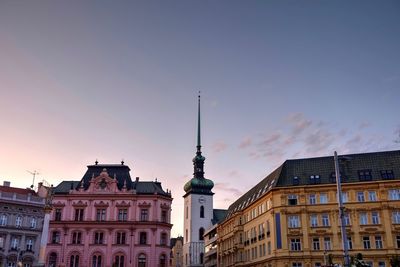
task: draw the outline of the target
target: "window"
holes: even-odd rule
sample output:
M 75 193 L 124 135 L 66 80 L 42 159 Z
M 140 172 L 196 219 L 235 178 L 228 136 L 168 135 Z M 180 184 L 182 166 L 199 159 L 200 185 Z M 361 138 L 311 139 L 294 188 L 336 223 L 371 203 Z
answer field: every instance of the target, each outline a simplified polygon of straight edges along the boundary
M 168 214 L 167 210 L 162 210 L 161 213 L 161 222 L 167 223 L 168 221 L 168 219 L 167 214 Z
M 52 234 L 52 242 L 53 244 L 57 244 L 60 243 L 60 232 L 58 231 L 53 231 Z
M 349 235 L 347 238 L 347 246 L 349 250 L 353 249 L 352 243 L 352 239 Z
M 358 192 L 357 193 L 357 201 L 360 202 L 365 202 L 364 192 L 362 191 Z
M 393 211 L 392 214 L 392 223 L 395 224 L 400 224 L 400 211 Z
M 126 233 L 124 232 L 117 232 L 116 239 L 116 244 L 126 244 Z
M 166 246 L 167 244 L 167 234 L 165 233 L 161 233 L 160 240 L 160 245 Z
M 92 267 L 101 267 L 102 265 L 102 259 L 101 255 L 93 255 L 92 260 Z
M 96 212 L 96 220 L 99 221 L 105 221 L 106 219 L 106 209 L 100 208 L 102 209 L 97 209 Z
M 394 179 L 394 174 L 393 170 L 381 170 L 380 172 L 382 180 L 383 179 Z
M 49 267 L 56 267 L 57 261 L 57 254 L 54 252 L 52 252 L 49 257 Z
M 204 240 L 204 228 L 201 227 L 199 230 L 199 240 Z
M 293 176 L 293 185 L 299 185 L 299 177 L 295 176 L 294 178 Z
M 375 211 L 371 213 L 372 220 L 372 224 L 380 224 L 380 220 L 379 213 Z
M 147 244 L 147 233 L 145 232 L 140 232 L 139 239 L 139 243 L 142 245 Z
M 162 267 L 166 267 L 166 258 L 165 254 L 161 254 L 159 260 L 159 265 L 157 266 Z M 200 263 L 203 264 L 203 253 L 200 253 Z
M 363 239 L 363 245 L 364 249 L 370 249 L 371 247 L 370 240 L 369 236 L 364 236 Z
M 32 238 L 28 238 L 26 241 L 26 250 L 28 251 L 32 251 L 33 249 L 33 243 L 34 243 Z
M 345 226 L 349 226 L 351 221 L 350 220 L 350 215 L 347 213 L 345 213 L 344 216 L 344 224 Z M 339 216 L 339 225 L 341 225 L 341 220 Z
M 186 219 L 188 219 L 188 206 L 186 206 Z
M 288 205 L 297 205 L 297 195 L 289 195 L 288 198 Z
M 4 248 L 5 239 L 4 236 L 0 236 L 0 249 L 3 248 Z
M 17 227 L 21 227 L 22 225 L 22 217 L 18 216 L 17 218 L 16 216 L 15 226 Z
M 94 243 L 97 244 L 103 244 L 104 240 L 104 236 L 103 232 L 95 232 L 94 239 Z
M 204 218 L 204 206 L 200 206 L 200 218 Z
M 140 221 L 148 221 L 148 209 L 141 209 L 140 214 Z
M 331 238 L 329 237 L 324 237 L 324 249 L 327 250 L 331 250 Z
M 58 208 L 59 209 L 55 209 L 55 221 L 61 221 L 62 217 L 62 210 Z
M 290 242 L 290 247 L 292 251 L 301 251 L 301 243 L 300 239 L 296 238 L 298 239 L 291 239 Z
M 146 255 L 144 254 L 140 254 L 138 258 L 138 267 L 146 267 L 147 260 L 146 259 Z M 186 263 L 188 262 L 188 258 L 186 253 Z
M 1 215 L 0 220 L 0 226 L 6 226 L 7 224 L 7 216 L 5 215 Z
M 70 257 L 70 267 L 79 267 L 79 255 L 73 254 Z
M 389 200 L 400 200 L 400 189 L 391 189 L 387 192 L 389 192 Z
M 358 174 L 360 181 L 368 181 L 372 180 L 372 175 L 371 170 L 360 170 L 359 169 Z
M 72 237 L 72 244 L 81 244 L 81 232 L 73 232 Z
M 328 202 L 328 195 L 325 193 L 321 193 L 320 196 L 320 204 L 327 204 Z
M 377 196 L 375 191 L 368 191 L 368 201 L 377 201 Z
M 292 265 L 292 267 L 302 267 L 302 263 L 297 262 L 293 262 Z
M 30 228 L 35 229 L 37 225 L 37 221 L 36 218 L 31 218 L 30 223 Z
M 271 255 L 272 249 L 271 245 L 271 241 L 268 241 L 267 245 L 267 249 L 268 255 Z
M 12 237 L 11 242 L 11 250 L 17 250 L 19 246 L 19 238 L 15 237 Z
M 375 245 L 376 249 L 383 249 L 383 245 L 382 236 L 375 236 Z
M 124 267 L 124 264 L 125 260 L 124 255 L 116 255 L 114 259 L 114 264 L 111 266 L 116 267 Z
M 77 221 L 83 221 L 84 213 L 84 209 L 82 208 L 76 208 L 75 211 L 75 216 L 74 220 Z
M 330 226 L 329 217 L 329 215 L 327 214 L 322 214 L 322 225 L 326 227 L 329 226 Z
M 311 227 L 318 227 L 318 216 L 316 214 L 312 214 L 311 216 L 310 214 L 310 221 Z
M 312 240 L 313 250 L 320 250 L 320 242 L 319 238 L 313 238 Z
M 300 226 L 300 222 L 299 215 L 290 215 L 289 217 L 288 215 L 289 227 L 290 228 L 299 228 Z
M 385 267 L 386 266 L 384 261 L 379 261 L 378 263 L 378 267 Z
M 396 242 L 397 248 L 400 248 L 400 235 L 397 235 L 396 238 Z
M 310 178 L 310 183 L 313 184 L 320 184 L 321 180 L 320 181 L 320 176 L 318 175 L 311 175 Z
M 118 221 L 127 221 L 127 209 L 119 209 L 118 212 Z
M 309 197 L 309 204 L 311 205 L 315 205 L 316 203 L 316 195 L 314 194 L 310 194 Z
M 363 212 L 359 214 L 360 225 L 366 225 L 368 224 L 368 220 L 367 213 Z
M 316 262 L 314 265 L 314 267 L 320 267 L 323 265 L 319 262 Z

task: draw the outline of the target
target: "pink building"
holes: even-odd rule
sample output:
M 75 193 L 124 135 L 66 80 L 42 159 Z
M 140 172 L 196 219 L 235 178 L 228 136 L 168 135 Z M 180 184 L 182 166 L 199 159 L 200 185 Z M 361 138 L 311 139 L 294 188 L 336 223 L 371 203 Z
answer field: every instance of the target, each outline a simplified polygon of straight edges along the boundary
M 81 267 L 157 267 L 168 266 L 170 251 L 169 243 L 171 226 L 170 215 L 172 199 L 170 192 L 163 190 L 160 182 L 131 180 L 129 167 L 123 164 L 99 164 L 89 165 L 87 171 L 81 181 L 63 181 L 53 189 L 52 212 L 46 254 L 46 266 Z

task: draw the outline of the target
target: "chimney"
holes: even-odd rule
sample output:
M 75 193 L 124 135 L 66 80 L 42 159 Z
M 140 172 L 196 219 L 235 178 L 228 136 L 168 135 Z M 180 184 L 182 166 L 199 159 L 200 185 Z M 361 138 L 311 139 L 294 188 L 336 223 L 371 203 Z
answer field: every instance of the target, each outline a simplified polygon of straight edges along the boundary
M 3 186 L 8 187 L 10 187 L 10 181 L 4 181 L 3 184 Z
M 136 182 L 139 182 L 139 177 L 136 177 Z

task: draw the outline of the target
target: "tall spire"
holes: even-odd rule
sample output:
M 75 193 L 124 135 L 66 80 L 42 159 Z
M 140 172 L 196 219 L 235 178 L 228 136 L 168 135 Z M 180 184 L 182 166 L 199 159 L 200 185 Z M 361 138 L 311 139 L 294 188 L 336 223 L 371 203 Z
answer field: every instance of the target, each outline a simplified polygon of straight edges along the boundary
M 201 99 L 200 92 L 199 90 L 198 101 L 198 121 L 197 138 L 197 151 L 201 151 L 201 106 Z
M 200 92 L 199 90 L 198 101 L 198 115 L 197 144 L 197 149 L 195 158 L 193 159 L 194 171 L 194 178 L 203 179 L 204 177 L 204 163 L 205 159 L 202 155 L 201 148 L 201 111 L 200 107 L 201 101 L 200 96 Z

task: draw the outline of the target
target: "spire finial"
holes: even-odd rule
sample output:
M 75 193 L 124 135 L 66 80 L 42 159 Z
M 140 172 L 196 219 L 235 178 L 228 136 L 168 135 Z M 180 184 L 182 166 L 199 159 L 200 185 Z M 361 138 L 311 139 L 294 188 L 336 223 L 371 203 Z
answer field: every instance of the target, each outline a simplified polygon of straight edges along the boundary
M 197 138 L 197 150 L 200 151 L 201 147 L 201 106 L 201 95 L 200 97 L 201 91 L 199 91 L 198 100 L 198 121 Z

